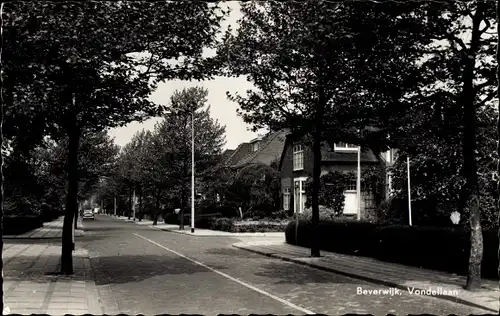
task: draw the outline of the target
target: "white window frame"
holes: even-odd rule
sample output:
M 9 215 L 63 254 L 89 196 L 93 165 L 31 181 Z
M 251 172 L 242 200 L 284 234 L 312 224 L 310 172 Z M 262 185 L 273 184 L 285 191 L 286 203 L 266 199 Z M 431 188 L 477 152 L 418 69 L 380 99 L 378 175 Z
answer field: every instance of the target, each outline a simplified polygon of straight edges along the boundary
M 355 178 L 351 179 L 349 179 L 349 183 L 347 184 L 347 188 L 344 189 L 344 192 L 352 193 L 353 192 L 357 192 L 357 179 Z M 348 189 L 351 188 L 354 187 L 354 189 Z M 354 186 L 353 184 L 354 182 Z
M 284 188 L 283 197 L 283 207 L 284 211 L 289 211 L 290 209 L 290 187 L 286 187 Z
M 304 150 L 302 145 L 298 144 L 298 145 L 293 146 L 293 171 L 303 170 L 304 168 Z
M 300 213 L 304 212 L 305 208 L 306 197 L 305 190 L 305 186 L 307 179 L 307 177 L 299 177 L 293 179 L 293 184 L 294 202 L 294 206 L 293 204 L 294 209 L 294 213 Z M 299 193 L 300 191 L 299 198 L 299 210 L 297 210 L 297 200 L 295 194 L 295 185 L 297 181 L 299 184 Z
M 337 151 L 352 152 L 356 152 L 358 151 L 358 147 L 357 145 L 353 145 L 342 142 L 340 142 L 334 144 L 334 150 Z M 344 144 L 343 146 L 340 144 Z

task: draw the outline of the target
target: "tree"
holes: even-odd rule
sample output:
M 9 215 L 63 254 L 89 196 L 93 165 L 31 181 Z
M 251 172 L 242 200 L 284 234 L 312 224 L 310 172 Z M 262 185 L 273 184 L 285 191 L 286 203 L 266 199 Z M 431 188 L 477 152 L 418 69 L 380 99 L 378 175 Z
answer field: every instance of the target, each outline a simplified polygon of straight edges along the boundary
M 191 115 L 194 115 L 195 173 L 198 187 L 211 168 L 217 166 L 225 141 L 225 127 L 210 117 L 210 106 L 206 107 L 208 91 L 200 87 L 196 87 L 174 92 L 171 98 L 169 113 L 165 115 L 163 120 L 155 126 L 154 137 L 154 142 L 156 149 L 152 152 L 156 152 L 161 164 L 167 164 L 162 167 L 164 177 L 168 179 L 168 195 L 173 198 L 175 206 L 181 208 L 180 217 L 180 228 L 183 229 L 184 221 L 184 210 L 188 205 L 188 194 L 191 182 L 190 162 L 191 158 L 191 131 L 192 126 Z
M 411 15 L 411 9 L 401 7 L 390 14 L 370 3 L 337 3 L 322 1 L 302 3 L 250 3 L 243 6 L 243 14 L 237 36 L 227 34 L 225 44 L 219 50 L 219 56 L 225 63 L 231 75 L 247 75 L 257 90 L 248 91 L 246 97 L 230 95 L 241 107 L 240 113 L 246 122 L 253 124 L 256 129 L 266 127 L 275 130 L 290 127 L 294 141 L 302 140 L 313 148 L 312 217 L 315 238 L 311 248 L 311 256 L 320 256 L 318 237 L 321 148 L 323 143 L 343 141 L 369 147 L 377 153 L 387 148 L 387 130 L 394 129 L 398 121 L 394 118 L 406 107 L 401 98 L 412 86 L 419 74 L 407 55 L 416 50 L 416 43 L 406 36 L 407 30 L 402 26 L 406 24 L 418 25 L 420 19 Z M 388 70 L 401 69 L 401 65 L 406 65 L 405 75 L 393 76 Z M 402 49 L 396 52 L 392 49 L 398 40 Z M 387 85 L 396 89 L 386 89 Z
M 439 131 L 438 138 L 444 139 L 449 136 L 459 137 L 459 147 L 452 150 L 461 161 L 459 174 L 463 184 L 460 190 L 459 202 L 464 213 L 468 215 L 471 232 L 471 250 L 466 288 L 470 291 L 481 287 L 482 236 L 480 194 L 480 181 L 478 177 L 479 139 L 477 135 L 481 134 L 478 122 L 482 112 L 487 110 L 496 94 L 494 83 L 495 77 L 495 67 L 492 59 L 496 37 L 490 30 L 495 23 L 495 11 L 493 2 L 475 1 L 467 2 L 439 2 L 427 7 L 427 25 L 425 39 L 433 41 L 432 45 L 426 45 L 421 52 L 425 58 L 421 61 L 421 69 L 424 77 L 433 78 L 429 83 L 420 85 L 412 96 L 413 102 L 418 102 L 425 107 L 426 122 L 432 122 L 434 129 Z M 413 136 L 424 132 L 416 123 L 405 128 Z M 406 142 L 415 143 L 419 142 L 408 138 Z M 408 120 L 415 119 L 408 116 Z
M 497 50 L 496 54 L 497 70 L 497 97 L 500 101 L 500 0 L 497 0 L 496 7 L 497 36 Z M 500 209 L 500 199 L 498 199 L 498 196 L 500 196 L 500 158 L 497 162 L 496 174 L 497 176 L 497 205 L 498 209 Z M 500 114 L 497 119 L 497 157 L 500 157 Z M 497 111 L 500 113 L 500 102 L 499 102 Z M 500 235 L 500 221 L 498 225 L 499 235 Z M 500 274 L 500 262 L 498 270 Z M 499 308 L 499 314 L 500 312 L 500 306 Z M 500 220 L 500 215 L 499 217 L 499 222 Z
M 72 258 L 71 227 L 77 208 L 78 182 L 78 155 L 81 135 L 86 131 L 101 131 L 108 127 L 113 127 L 161 113 L 163 108 L 147 100 L 149 94 L 159 80 L 178 78 L 203 78 L 207 76 L 205 65 L 201 60 L 202 49 L 213 45 L 221 17 L 214 5 L 203 3 L 118 2 L 46 3 L 27 3 L 13 2 L 6 5 L 6 17 L 4 27 L 4 40 L 15 45 L 9 45 L 2 57 L 10 62 L 5 64 L 6 77 L 10 83 L 6 97 L 7 105 L 14 110 L 13 103 L 27 114 L 30 107 L 40 116 L 44 130 L 54 137 L 68 136 L 68 189 L 66 211 L 63 230 L 61 272 L 67 274 L 73 274 Z M 31 100 L 40 102 L 35 108 Z M 177 63 L 167 63 L 171 59 Z
M 233 205 L 237 208 L 241 207 L 243 216 L 246 217 L 265 217 L 279 209 L 279 202 L 276 198 L 280 190 L 280 183 L 279 172 L 275 169 L 265 164 L 255 163 L 243 167 L 237 171 L 232 182 L 228 184 L 224 193 L 225 205 Z

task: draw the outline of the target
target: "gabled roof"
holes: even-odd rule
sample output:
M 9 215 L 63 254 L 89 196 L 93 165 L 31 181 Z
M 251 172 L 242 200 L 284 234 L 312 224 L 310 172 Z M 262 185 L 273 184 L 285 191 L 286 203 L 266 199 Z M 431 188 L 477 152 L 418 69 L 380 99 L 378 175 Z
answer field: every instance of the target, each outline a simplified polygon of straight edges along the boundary
M 222 154 L 221 161 L 223 164 L 227 164 L 226 163 L 233 154 L 236 151 L 233 149 L 229 149 L 225 150 Z
M 249 154 L 249 143 L 243 143 L 238 146 L 225 162 L 227 166 L 231 166 L 236 164 L 244 157 Z
M 236 164 L 232 165 L 237 168 L 248 164 L 257 163 L 261 163 L 269 165 L 274 161 L 279 159 L 283 151 L 286 138 L 286 135 L 289 133 L 285 130 L 274 132 L 269 134 L 261 140 L 261 145 L 259 150 L 255 151 L 248 154 L 241 159 Z
M 357 162 L 357 151 L 348 152 L 344 152 L 334 151 L 328 143 L 324 141 L 322 148 L 322 163 L 332 163 L 339 162 L 337 163 L 348 162 Z M 379 162 L 379 160 L 371 149 L 361 151 L 360 160 L 364 163 L 375 163 Z M 279 163 L 279 169 L 281 170 L 282 163 L 285 156 L 286 149 L 292 142 L 291 137 L 286 137 L 286 139 Z
M 324 144 L 322 148 L 322 162 L 357 162 L 358 156 L 357 151 L 349 152 L 344 152 L 334 151 L 328 144 Z M 374 163 L 379 161 L 375 155 L 372 150 L 362 150 L 360 156 L 361 162 L 370 162 Z

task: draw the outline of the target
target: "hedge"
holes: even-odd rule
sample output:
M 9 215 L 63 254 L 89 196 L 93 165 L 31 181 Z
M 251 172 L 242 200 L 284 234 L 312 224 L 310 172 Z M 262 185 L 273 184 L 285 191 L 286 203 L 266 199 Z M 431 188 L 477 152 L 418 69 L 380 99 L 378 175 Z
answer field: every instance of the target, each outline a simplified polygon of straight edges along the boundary
M 217 218 L 212 221 L 212 224 L 210 229 L 215 230 L 239 233 L 246 232 L 284 232 L 288 224 L 288 221 L 242 221 L 234 219 L 224 218 Z
M 470 234 L 467 228 L 450 228 L 414 226 L 383 226 L 378 224 L 366 222 L 349 222 L 321 221 L 319 226 L 320 242 L 320 249 L 327 251 L 353 255 L 370 257 L 384 261 L 459 274 L 467 274 L 470 246 L 469 242 Z M 483 231 L 484 249 L 482 268 L 483 277 L 490 278 L 497 278 L 498 258 L 497 258 L 499 246 L 497 231 Z M 311 247 L 312 226 L 310 221 L 300 221 L 298 229 L 298 242 L 295 241 L 295 222 L 288 223 L 285 233 L 287 243 L 307 247 Z
M 208 214 L 195 216 L 195 227 L 203 229 L 211 229 L 213 220 L 220 216 L 219 212 L 215 214 Z M 164 221 L 165 223 L 169 224 L 180 225 L 180 215 L 173 213 L 169 213 L 165 216 Z M 184 225 L 191 225 L 191 214 L 184 214 Z
M 201 216 L 195 217 L 195 226 L 196 228 L 230 232 L 284 232 L 289 221 L 242 221 L 238 219 L 230 218 L 221 218 L 219 214 L 207 214 Z M 180 216 L 174 213 L 170 213 L 165 218 L 165 223 L 179 225 Z M 190 214 L 184 215 L 184 225 L 189 226 L 190 224 Z
M 25 233 L 38 228 L 43 227 L 43 221 L 41 216 L 4 216 L 3 221 L 3 235 L 17 235 Z

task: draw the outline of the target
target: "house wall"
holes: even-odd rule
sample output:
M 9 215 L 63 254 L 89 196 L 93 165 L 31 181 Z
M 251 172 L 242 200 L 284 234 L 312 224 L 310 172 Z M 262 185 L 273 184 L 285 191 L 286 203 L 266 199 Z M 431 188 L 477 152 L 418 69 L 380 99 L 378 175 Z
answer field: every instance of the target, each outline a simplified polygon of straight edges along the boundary
M 281 180 L 281 206 L 283 209 L 283 193 L 285 187 L 291 187 L 290 204 L 290 214 L 293 214 L 294 197 L 293 190 L 293 179 L 300 177 L 308 177 L 312 176 L 313 170 L 313 159 L 312 150 L 308 147 L 304 147 L 304 169 L 302 170 L 293 171 L 293 144 L 287 141 L 284 151 L 282 164 L 280 172 Z M 361 210 L 361 218 L 375 218 L 376 208 L 374 198 L 372 193 L 362 191 Z M 321 169 L 321 175 L 327 174 L 330 170 L 336 170 L 342 172 L 357 172 L 357 163 L 350 162 L 342 163 L 337 162 L 333 163 L 324 163 Z M 363 163 L 362 161 L 361 168 L 374 164 L 372 163 Z
M 290 188 L 290 201 L 289 205 L 290 205 L 289 209 L 287 211 L 289 215 L 293 215 L 293 200 L 294 202 L 293 191 L 292 178 L 288 177 L 289 178 L 281 178 L 280 200 L 280 207 L 283 211 L 284 209 L 284 191 L 286 187 Z

